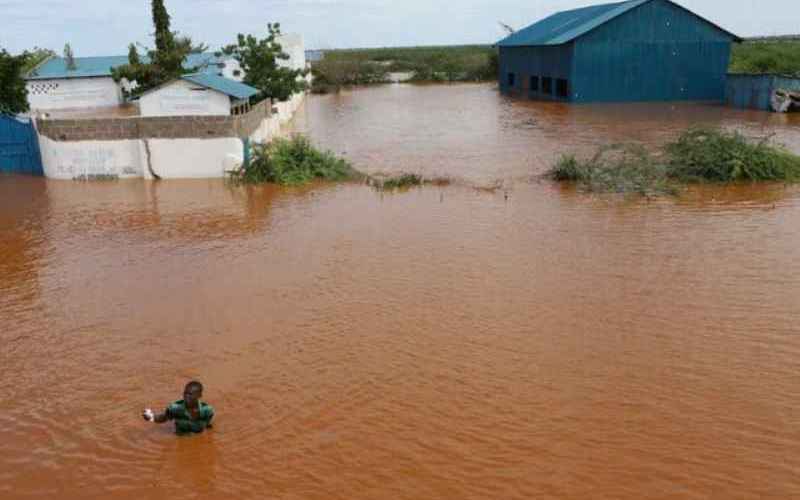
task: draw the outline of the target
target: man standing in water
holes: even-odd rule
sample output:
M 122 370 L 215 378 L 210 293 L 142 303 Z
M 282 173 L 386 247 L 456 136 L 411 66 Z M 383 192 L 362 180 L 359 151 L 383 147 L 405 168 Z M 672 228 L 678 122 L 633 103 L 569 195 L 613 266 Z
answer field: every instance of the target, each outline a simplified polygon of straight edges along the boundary
M 163 413 L 155 415 L 148 409 L 144 411 L 143 416 L 145 420 L 160 424 L 173 419 L 175 425 L 176 434 L 202 433 L 206 428 L 211 428 L 215 413 L 212 406 L 202 401 L 203 386 L 200 382 L 192 381 L 185 386 L 183 398 L 169 405 Z

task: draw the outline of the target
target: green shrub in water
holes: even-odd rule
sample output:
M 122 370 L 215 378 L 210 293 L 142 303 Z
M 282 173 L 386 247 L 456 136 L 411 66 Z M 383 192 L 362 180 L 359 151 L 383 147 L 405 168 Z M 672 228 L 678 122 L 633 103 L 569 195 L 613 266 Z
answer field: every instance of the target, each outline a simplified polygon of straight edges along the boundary
M 699 182 L 703 181 L 720 182 L 755 181 L 795 181 L 800 179 L 800 158 L 782 148 L 768 144 L 766 140 L 752 142 L 737 132 L 728 132 L 717 129 L 701 128 L 692 128 L 681 135 L 678 140 L 666 146 L 665 151 L 669 157 L 668 176 L 686 182 Z
M 587 160 L 580 160 L 571 155 L 563 156 L 547 174 L 552 180 L 575 182 L 583 189 L 594 192 L 634 193 L 644 195 L 671 194 L 675 192 L 675 188 L 667 177 L 665 166 L 641 147 L 629 145 L 614 145 L 602 149 L 593 157 Z
M 238 182 L 249 183 L 272 183 L 284 185 L 297 185 L 307 183 L 314 180 L 341 181 L 358 178 L 358 174 L 346 160 L 336 157 L 333 153 L 316 149 L 307 138 L 296 134 L 290 139 L 278 138 L 265 145 L 255 145 L 252 149 L 252 157 L 249 164 L 243 166 L 231 174 L 232 179 Z
M 754 142 L 737 133 L 711 128 L 691 128 L 683 133 L 675 142 L 666 145 L 660 154 L 654 156 L 639 146 L 612 146 L 603 148 L 592 158 L 583 161 L 572 155 L 563 156 L 546 175 L 556 181 L 574 182 L 583 189 L 593 192 L 637 193 L 642 195 L 677 194 L 678 183 L 702 182 L 714 182 L 771 181 L 794 182 L 800 180 L 800 158 L 783 148 L 769 144 L 766 140 Z
M 423 180 L 420 175 L 412 174 L 403 174 L 402 176 L 387 179 L 380 183 L 379 187 L 382 189 L 387 190 L 406 188 L 414 186 L 419 186 L 423 184 Z

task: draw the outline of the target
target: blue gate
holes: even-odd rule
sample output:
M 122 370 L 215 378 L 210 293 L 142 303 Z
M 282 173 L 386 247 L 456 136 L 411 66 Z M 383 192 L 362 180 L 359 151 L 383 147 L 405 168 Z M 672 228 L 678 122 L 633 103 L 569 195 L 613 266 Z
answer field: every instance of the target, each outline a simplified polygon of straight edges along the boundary
M 43 170 L 37 134 L 33 124 L 30 120 L 0 114 L 0 173 L 17 173 L 43 176 Z

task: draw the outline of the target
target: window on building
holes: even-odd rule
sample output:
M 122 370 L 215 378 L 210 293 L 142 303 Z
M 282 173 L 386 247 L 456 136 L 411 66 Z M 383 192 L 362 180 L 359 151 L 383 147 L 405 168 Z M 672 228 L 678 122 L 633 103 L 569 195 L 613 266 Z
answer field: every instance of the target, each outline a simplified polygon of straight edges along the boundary
M 542 78 L 542 92 L 545 94 L 552 95 L 553 93 L 553 79 L 550 77 L 546 77 Z
M 242 72 L 239 70 L 234 70 L 233 72 L 233 76 L 237 77 L 241 76 Z
M 509 73 L 507 83 L 508 81 L 508 86 L 513 88 L 515 85 L 515 73 Z
M 530 79 L 530 90 L 533 91 L 538 92 L 540 89 L 540 78 L 537 76 L 532 76 Z
M 569 98 L 569 84 L 568 80 L 564 79 L 558 79 L 556 82 L 556 95 L 561 98 Z

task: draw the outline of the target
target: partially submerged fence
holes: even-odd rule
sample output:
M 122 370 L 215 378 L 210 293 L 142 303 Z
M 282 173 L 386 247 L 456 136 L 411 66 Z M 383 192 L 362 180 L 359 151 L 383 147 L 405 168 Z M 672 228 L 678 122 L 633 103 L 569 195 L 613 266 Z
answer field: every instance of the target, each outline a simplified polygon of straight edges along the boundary
M 781 91 L 800 91 L 800 78 L 776 75 L 742 74 L 731 74 L 727 75 L 726 100 L 730 106 L 746 109 L 754 109 L 766 111 L 785 111 L 776 108 L 776 92 Z
M 0 173 L 19 173 L 33 175 L 43 175 L 42 161 L 36 131 L 31 120 L 0 114 Z

